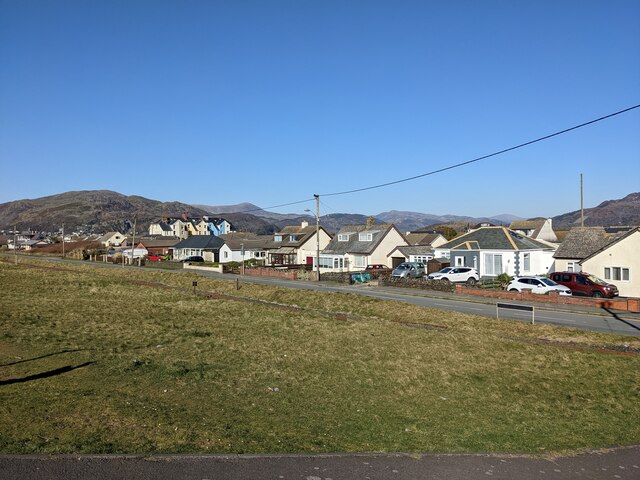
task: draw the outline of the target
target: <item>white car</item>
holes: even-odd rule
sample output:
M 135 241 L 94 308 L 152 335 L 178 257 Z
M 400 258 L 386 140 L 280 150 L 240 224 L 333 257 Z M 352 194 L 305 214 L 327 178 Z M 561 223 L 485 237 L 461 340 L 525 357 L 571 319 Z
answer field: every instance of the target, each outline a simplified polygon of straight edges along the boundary
M 529 290 L 533 293 L 538 294 L 545 294 L 552 291 L 557 291 L 560 295 L 567 296 L 573 295 L 571 291 L 568 287 L 559 284 L 546 277 L 540 276 L 528 276 L 526 277 L 516 277 L 507 285 L 506 290 L 513 292 L 521 292 L 524 290 Z
M 466 282 L 469 284 L 475 284 L 479 279 L 478 273 L 474 268 L 466 267 L 447 267 L 437 272 L 427 275 L 426 279 L 437 280 L 441 280 L 453 282 Z

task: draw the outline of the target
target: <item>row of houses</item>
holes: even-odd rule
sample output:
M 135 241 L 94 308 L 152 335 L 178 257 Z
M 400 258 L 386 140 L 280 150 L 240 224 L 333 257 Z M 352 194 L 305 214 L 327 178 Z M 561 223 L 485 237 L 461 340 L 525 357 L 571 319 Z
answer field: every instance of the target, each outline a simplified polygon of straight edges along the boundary
M 176 237 L 184 240 L 190 236 L 203 235 L 211 235 L 216 236 L 229 233 L 233 231 L 233 227 L 228 221 L 223 218 L 215 218 L 206 216 L 198 218 L 191 218 L 184 214 L 180 218 L 165 217 L 159 222 L 150 224 L 149 229 L 149 235 L 158 236 Z
M 558 271 L 586 271 L 616 285 L 622 296 L 640 296 L 640 227 L 630 227 L 610 233 L 603 227 L 579 227 L 571 229 L 561 244 L 529 236 L 524 232 L 501 226 L 480 226 L 449 241 L 436 232 L 401 233 L 393 224 L 376 224 L 372 220 L 366 224 L 344 226 L 333 237 L 320 226 L 318 242 L 314 227 L 305 223 L 297 227 L 287 227 L 271 237 L 263 238 L 256 235 L 235 233 L 220 236 L 207 242 L 195 236 L 174 245 L 174 257 L 178 259 L 191 255 L 201 255 L 209 260 L 222 262 L 247 260 L 253 258 L 263 261 L 265 265 L 282 265 L 299 264 L 312 265 L 315 269 L 318 244 L 320 249 L 319 264 L 321 273 L 330 272 L 361 271 L 369 264 L 383 264 L 392 268 L 405 261 L 429 262 L 436 259 L 441 265 L 470 266 L 478 271 L 481 278 L 490 278 L 505 273 L 511 276 L 542 275 Z
M 480 225 L 449 241 L 437 232 L 425 231 L 402 233 L 392 224 L 376 224 L 372 218 L 365 224 L 344 226 L 333 236 L 320 225 L 316 236 L 316 226 L 303 222 L 299 225 L 286 227 L 272 235 L 259 235 L 243 232 L 233 232 L 230 223 L 216 219 L 217 229 L 215 234 L 210 227 L 202 234 L 205 220 L 184 219 L 171 219 L 176 235 L 152 235 L 140 238 L 136 243 L 137 251 L 168 255 L 179 261 L 190 256 L 201 256 L 207 261 L 224 263 L 245 261 L 252 259 L 265 266 L 280 266 L 303 265 L 316 269 L 318 259 L 320 273 L 360 271 L 370 264 L 382 264 L 392 268 L 405 261 L 426 263 L 432 261 L 439 266 L 470 266 L 477 270 L 481 278 L 490 278 L 505 273 L 511 276 L 540 275 L 558 271 L 586 271 L 616 285 L 622 296 L 640 296 L 640 227 L 576 227 L 570 230 L 560 242 L 549 220 L 514 222 L 509 227 L 488 225 Z M 109 232 L 96 240 L 108 247 L 119 247 L 131 242 L 130 238 L 118 232 Z M 185 231 L 190 233 L 184 238 Z

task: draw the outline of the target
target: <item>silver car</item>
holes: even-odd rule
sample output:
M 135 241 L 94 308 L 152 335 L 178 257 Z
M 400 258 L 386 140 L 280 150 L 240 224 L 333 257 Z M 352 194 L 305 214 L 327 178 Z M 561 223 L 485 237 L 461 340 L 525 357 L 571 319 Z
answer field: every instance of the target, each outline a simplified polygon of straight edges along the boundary
M 422 277 L 425 273 L 425 267 L 423 263 L 419 262 L 403 262 L 394 269 L 392 273 L 392 277 L 405 278 L 417 278 Z

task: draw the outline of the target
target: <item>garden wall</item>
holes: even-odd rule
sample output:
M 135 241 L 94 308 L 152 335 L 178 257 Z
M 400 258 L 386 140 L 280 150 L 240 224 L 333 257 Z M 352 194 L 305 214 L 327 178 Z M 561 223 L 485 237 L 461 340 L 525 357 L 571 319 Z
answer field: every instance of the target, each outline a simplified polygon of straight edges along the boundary
M 495 298 L 507 300 L 519 300 L 568 305 L 581 305 L 595 308 L 610 309 L 640 313 L 640 299 L 634 298 L 624 298 L 602 299 L 586 297 L 561 296 L 555 292 L 551 292 L 545 295 L 535 294 L 528 292 L 514 292 L 486 290 L 470 287 L 460 284 L 455 284 L 455 292 L 460 294 L 471 295 L 487 298 Z

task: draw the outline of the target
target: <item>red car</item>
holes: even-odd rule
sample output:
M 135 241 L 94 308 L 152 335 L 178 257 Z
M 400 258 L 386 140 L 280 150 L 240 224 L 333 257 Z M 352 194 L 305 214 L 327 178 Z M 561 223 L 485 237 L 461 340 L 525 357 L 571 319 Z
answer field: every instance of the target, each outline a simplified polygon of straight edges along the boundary
M 149 254 L 147 257 L 148 260 L 154 262 L 160 262 L 165 260 L 164 256 L 159 255 L 155 254 Z

